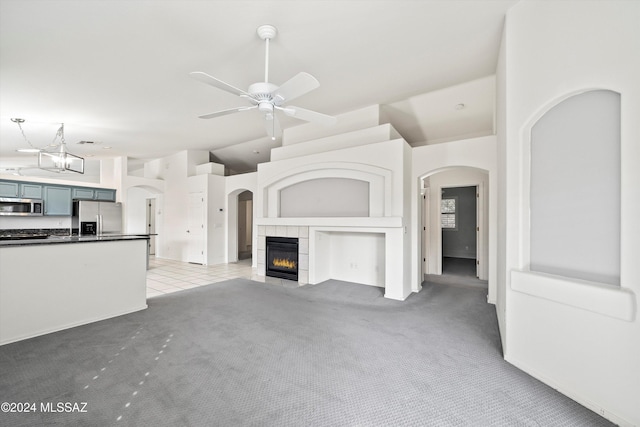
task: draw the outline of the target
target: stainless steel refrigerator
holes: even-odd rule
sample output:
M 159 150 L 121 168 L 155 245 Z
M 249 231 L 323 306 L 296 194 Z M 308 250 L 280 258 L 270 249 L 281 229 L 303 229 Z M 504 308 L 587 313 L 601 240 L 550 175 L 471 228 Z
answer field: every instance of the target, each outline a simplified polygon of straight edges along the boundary
M 119 202 L 106 202 L 86 201 L 80 200 L 73 203 L 72 229 L 72 233 L 75 234 L 77 229 L 77 234 L 81 236 L 88 235 L 95 235 L 122 234 L 122 204 Z

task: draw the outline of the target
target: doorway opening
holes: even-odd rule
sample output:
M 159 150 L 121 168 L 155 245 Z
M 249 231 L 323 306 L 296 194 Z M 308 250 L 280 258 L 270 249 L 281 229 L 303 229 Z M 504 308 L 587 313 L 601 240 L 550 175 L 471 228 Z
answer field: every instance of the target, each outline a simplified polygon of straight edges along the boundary
M 237 260 L 248 260 L 252 258 L 253 224 L 253 193 L 247 190 L 238 195 L 237 216 Z
M 478 242 L 477 201 L 478 195 L 477 186 L 441 188 L 440 221 L 442 249 L 441 253 L 442 259 L 442 275 L 450 275 L 468 278 L 478 278 L 478 250 L 477 246 Z
M 421 177 L 421 225 L 420 230 L 423 281 L 451 284 L 466 284 L 489 289 L 488 280 L 489 261 L 488 228 L 488 174 L 484 170 L 466 167 L 450 167 Z

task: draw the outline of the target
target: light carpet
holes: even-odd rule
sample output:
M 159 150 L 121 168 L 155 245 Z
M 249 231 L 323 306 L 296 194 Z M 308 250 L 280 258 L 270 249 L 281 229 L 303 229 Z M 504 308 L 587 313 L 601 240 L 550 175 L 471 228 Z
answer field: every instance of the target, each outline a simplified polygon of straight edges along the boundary
M 147 310 L 0 347 L 0 401 L 36 403 L 38 411 L 27 413 L 0 413 L 1 426 L 77 425 L 82 426 L 538 426 L 610 426 L 608 421 L 503 361 L 494 307 L 486 303 L 486 289 L 429 284 L 403 302 L 384 299 L 380 288 L 335 281 L 291 289 L 242 279 L 235 279 L 150 299 Z M 59 403 L 86 404 L 85 412 L 41 411 Z

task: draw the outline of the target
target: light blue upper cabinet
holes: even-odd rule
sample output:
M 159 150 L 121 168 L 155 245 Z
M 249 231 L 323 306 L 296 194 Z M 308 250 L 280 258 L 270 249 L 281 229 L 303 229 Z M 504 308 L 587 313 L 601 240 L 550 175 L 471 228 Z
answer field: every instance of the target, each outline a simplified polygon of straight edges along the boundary
M 55 215 L 71 215 L 72 211 L 72 199 L 71 194 L 72 192 L 70 187 L 44 186 L 44 214 L 52 216 Z
M 89 188 L 73 188 L 72 197 L 74 199 L 90 200 L 94 200 L 95 198 L 95 193 L 93 189 Z
M 37 199 L 42 199 L 43 193 L 42 185 L 29 183 L 20 184 L 20 197 L 26 198 Z
M 116 197 L 116 190 L 108 189 L 96 189 L 95 192 L 95 200 L 106 201 L 115 201 Z
M 0 197 L 18 197 L 19 191 L 19 187 L 18 183 L 12 182 L 6 182 L 2 181 L 4 182 L 0 182 Z
M 76 199 L 81 200 L 87 200 L 110 201 L 115 202 L 116 198 L 116 190 L 112 189 L 68 186 L 62 185 L 47 185 L 43 183 L 0 180 L 0 197 L 43 199 L 45 202 L 45 215 L 71 215 L 72 207 L 72 200 Z
M 73 187 L 72 199 L 87 200 L 111 201 L 115 201 L 115 195 L 116 191 L 112 189 L 99 189 L 89 188 Z

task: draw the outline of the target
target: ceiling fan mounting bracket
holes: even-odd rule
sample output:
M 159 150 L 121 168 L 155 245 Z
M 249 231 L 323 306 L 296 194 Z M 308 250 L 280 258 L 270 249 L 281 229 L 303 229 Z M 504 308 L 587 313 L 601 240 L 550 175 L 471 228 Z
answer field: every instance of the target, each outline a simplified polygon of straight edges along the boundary
M 262 40 L 273 39 L 277 33 L 277 28 L 271 25 L 262 25 L 256 29 L 258 30 L 256 31 L 258 35 Z

